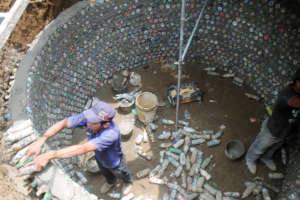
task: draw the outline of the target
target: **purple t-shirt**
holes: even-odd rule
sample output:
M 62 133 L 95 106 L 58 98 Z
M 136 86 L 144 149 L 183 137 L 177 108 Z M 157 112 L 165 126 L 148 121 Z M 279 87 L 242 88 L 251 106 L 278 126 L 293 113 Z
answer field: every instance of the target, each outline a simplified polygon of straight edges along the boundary
M 68 118 L 71 128 L 73 128 L 85 126 L 88 134 L 88 141 L 92 142 L 96 147 L 95 154 L 96 158 L 104 167 L 109 168 L 114 168 L 118 166 L 120 162 L 121 158 L 123 154 L 121 147 L 121 136 L 119 127 L 118 127 L 113 121 L 109 127 L 97 133 L 93 133 L 89 127 L 87 123 L 87 121 L 83 113 L 81 113 L 72 116 Z

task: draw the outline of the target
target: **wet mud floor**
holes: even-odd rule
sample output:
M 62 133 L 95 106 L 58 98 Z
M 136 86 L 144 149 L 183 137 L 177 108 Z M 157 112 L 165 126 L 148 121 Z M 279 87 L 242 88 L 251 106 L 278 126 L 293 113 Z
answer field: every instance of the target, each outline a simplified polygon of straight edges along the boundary
M 281 181 L 277 180 L 272 180 L 267 177 L 269 171 L 263 164 L 259 163 L 257 172 L 255 176 L 251 174 L 246 167 L 244 157 L 235 161 L 228 160 L 224 154 L 225 144 L 232 139 L 237 139 L 242 141 L 247 149 L 253 141 L 259 131 L 261 122 L 266 115 L 266 113 L 263 102 L 249 99 L 243 94 L 246 92 L 254 93 L 248 88 L 235 86 L 230 79 L 208 75 L 196 65 L 190 65 L 183 68 L 183 77 L 188 74 L 189 78 L 183 79 L 182 83 L 194 81 L 198 82 L 201 90 L 205 92 L 202 104 L 197 102 L 180 105 L 179 119 L 184 119 L 184 110 L 187 109 L 191 115 L 190 125 L 189 126 L 199 130 L 210 129 L 217 131 L 221 124 L 225 124 L 226 128 L 219 145 L 214 147 L 208 147 L 204 144 L 196 145 L 197 148 L 204 152 L 204 158 L 212 154 L 214 159 L 208 168 L 213 178 L 209 182 L 217 186 L 218 189 L 224 192 L 229 191 L 234 191 L 242 193 L 245 189 L 244 182 L 252 179 L 257 176 L 264 178 L 265 182 L 281 187 Z M 153 159 L 149 161 L 144 160 L 135 154 L 135 142 L 136 136 L 142 132 L 143 125 L 137 120 L 131 137 L 123 142 L 123 150 L 126 156 L 128 165 L 135 177 L 134 185 L 131 191 L 137 196 L 140 195 L 154 199 L 160 199 L 164 192 L 168 191 L 167 186 L 162 186 L 148 183 L 148 178 L 136 179 L 135 173 L 141 170 L 147 168 L 153 169 L 159 162 L 160 141 L 153 143 L 143 143 L 143 151 L 153 152 Z M 135 70 L 142 75 L 142 91 L 149 91 L 157 95 L 159 102 L 165 101 L 167 106 L 159 108 L 157 112 L 157 120 L 153 122 L 160 126 L 154 133 L 156 137 L 164 130 L 174 130 L 175 126 L 166 126 L 161 123 L 161 118 L 165 118 L 175 120 L 175 108 L 171 107 L 167 100 L 167 89 L 170 84 L 177 84 L 177 79 L 173 76 L 178 72 L 164 69 L 158 65 L 154 67 L 146 67 Z M 100 175 L 90 174 L 87 171 L 85 174 L 89 181 L 87 189 L 102 198 L 109 199 L 105 196 L 100 194 L 100 188 L 105 181 L 104 177 Z M 100 99 L 116 105 L 112 97 L 116 94 L 112 91 L 110 84 L 97 90 L 96 96 Z M 86 139 L 85 132 L 81 129 L 75 131 L 74 144 Z M 274 159 L 278 167 L 279 171 L 284 172 L 284 168 L 281 163 L 280 158 L 280 153 L 277 152 Z M 125 117 L 132 117 L 132 114 L 126 115 L 119 114 L 116 118 L 117 123 Z M 175 170 L 173 166 L 169 165 L 164 175 L 169 176 L 170 172 Z M 122 181 L 119 188 L 115 187 L 112 191 L 121 191 Z M 252 123 L 248 118 L 256 118 L 257 122 Z M 271 198 L 277 195 L 271 191 Z M 129 87 L 128 92 L 132 91 L 133 88 Z M 177 181 L 181 184 L 180 176 Z M 211 167 L 214 162 L 216 167 Z M 255 199 L 252 196 L 247 199 Z

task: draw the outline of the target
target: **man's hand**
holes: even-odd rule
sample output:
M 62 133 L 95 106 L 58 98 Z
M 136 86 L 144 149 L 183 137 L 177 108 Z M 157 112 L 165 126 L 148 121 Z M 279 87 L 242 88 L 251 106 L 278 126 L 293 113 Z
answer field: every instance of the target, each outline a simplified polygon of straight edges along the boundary
M 45 142 L 45 140 L 42 136 L 42 138 L 40 138 L 29 146 L 28 150 L 26 151 L 26 155 L 25 160 L 26 160 L 32 155 L 33 155 L 37 156 L 40 152 L 42 147 Z
M 48 151 L 50 152 L 47 152 L 38 156 L 34 159 L 35 160 L 27 164 L 28 165 L 26 166 L 35 164 L 36 166 L 36 171 L 40 171 L 47 166 L 48 163 L 53 157 L 54 152 L 52 151 Z

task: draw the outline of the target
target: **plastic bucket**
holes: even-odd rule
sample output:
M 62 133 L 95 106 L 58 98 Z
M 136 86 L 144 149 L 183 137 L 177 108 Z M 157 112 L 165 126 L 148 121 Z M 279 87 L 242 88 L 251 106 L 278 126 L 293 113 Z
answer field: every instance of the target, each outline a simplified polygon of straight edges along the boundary
M 157 96 L 154 94 L 150 92 L 144 92 L 142 93 L 136 97 L 136 107 L 138 111 L 138 119 L 145 124 L 153 122 L 156 113 L 158 102 Z

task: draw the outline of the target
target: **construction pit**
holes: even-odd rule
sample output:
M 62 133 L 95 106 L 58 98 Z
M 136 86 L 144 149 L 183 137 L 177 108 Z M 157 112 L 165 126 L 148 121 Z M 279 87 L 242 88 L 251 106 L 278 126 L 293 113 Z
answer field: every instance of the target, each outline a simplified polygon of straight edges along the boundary
M 135 173 L 146 168 L 153 169 L 160 163 L 160 150 L 169 151 L 160 147 L 161 143 L 174 142 L 174 140 L 161 141 L 157 137 L 164 131 L 174 132 L 175 125 L 164 125 L 161 119 L 169 119 L 175 121 L 176 109 L 168 103 L 167 88 L 177 83 L 177 66 L 179 43 L 180 17 L 181 5 L 179 1 L 136 1 L 132 2 L 128 1 L 113 1 L 79 2 L 63 12 L 39 34 L 21 63 L 11 95 L 10 110 L 14 122 L 30 119 L 35 129 L 41 136 L 49 126 L 62 119 L 83 111 L 90 99 L 96 97 L 117 107 L 117 102 L 112 98 L 117 94 L 112 90 L 111 81 L 112 75 L 125 71 L 141 74 L 141 91 L 154 93 L 158 98 L 159 104 L 154 122 L 158 127 L 153 133 L 154 141 L 150 138 L 148 142 L 137 145 L 136 138 L 143 134 L 145 126 L 134 113 L 125 114 L 120 112 L 116 117 L 116 124 L 127 118 L 136 120 L 132 135 L 123 141 L 123 149 L 129 167 L 136 178 L 131 191 L 136 198 L 145 199 L 161 199 L 165 193 L 171 194 L 171 190 L 166 184 L 161 185 L 149 183 L 149 177 L 137 178 Z M 226 127 L 220 139 L 221 143 L 212 147 L 207 147 L 207 141 L 193 146 L 203 153 L 203 160 L 212 154 L 212 159 L 205 170 L 212 176 L 205 182 L 221 192 L 238 192 L 242 194 L 246 187 L 244 183 L 255 178 L 278 189 L 277 193 L 269 188 L 271 199 L 298 199 L 297 189 L 299 177 L 299 136 L 293 137 L 285 149 L 289 152 L 289 161 L 286 166 L 282 165 L 280 152 L 276 153 L 274 160 L 278 166 L 278 171 L 285 175 L 285 179 L 275 180 L 268 177 L 269 172 L 264 165 L 259 164 L 257 175 L 251 175 L 246 167 L 244 158 L 234 161 L 227 159 L 224 153 L 226 143 L 233 139 L 241 140 L 247 149 L 253 141 L 260 129 L 261 123 L 268 114 L 266 110 L 274 104 L 278 91 L 289 82 L 299 63 L 299 29 L 295 28 L 299 21 L 296 14 L 279 3 L 271 1 L 236 2 L 208 1 L 182 67 L 182 83 L 197 82 L 203 94 L 203 101 L 180 104 L 178 119 L 190 122 L 188 126 L 198 131 L 213 130 L 215 134 L 222 124 Z M 100 194 L 100 188 L 106 180 L 99 174 L 91 174 L 82 167 L 83 156 L 77 156 L 69 159 L 55 160 L 43 171 L 35 175 L 39 181 L 38 188 L 45 184 L 54 199 L 111 199 L 106 195 Z M 86 140 L 85 130 L 81 129 L 65 130 L 47 142 L 48 149 L 60 149 Z M 188 39 L 201 9 L 204 5 L 204 1 L 187 1 L 184 30 L 185 34 L 184 41 Z M 177 168 L 170 164 L 162 177 L 166 177 L 169 182 L 177 181 L 180 186 L 182 183 L 181 176 L 173 177 Z M 136 154 L 139 147 L 153 158 L 148 160 Z M 249 99 L 244 93 L 256 94 L 260 100 Z M 112 188 L 111 192 L 120 192 L 122 180 L 119 187 Z M 135 87 L 130 84 L 127 92 L 131 92 Z M 253 194 L 246 199 L 256 199 Z M 190 119 L 185 118 L 187 113 L 191 115 Z M 61 178 L 55 178 L 58 173 Z M 186 174 L 190 173 L 184 168 Z M 177 195 L 183 194 L 177 191 Z

